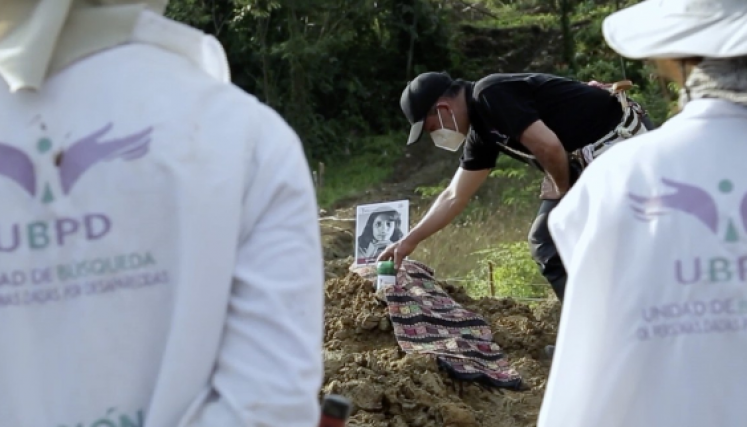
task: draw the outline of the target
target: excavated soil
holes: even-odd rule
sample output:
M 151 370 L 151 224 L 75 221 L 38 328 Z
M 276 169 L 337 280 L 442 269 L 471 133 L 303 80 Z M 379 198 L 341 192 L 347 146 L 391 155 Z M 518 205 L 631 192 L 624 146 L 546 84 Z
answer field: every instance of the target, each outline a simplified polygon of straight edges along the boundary
M 351 399 L 356 406 L 348 426 L 401 427 L 485 427 L 535 426 L 550 365 L 544 354 L 544 347 L 554 342 L 560 307 L 555 303 L 546 303 L 534 309 L 509 299 L 484 298 L 474 301 L 461 288 L 445 283 L 440 283 L 458 303 L 482 315 L 491 326 L 495 342 L 501 346 L 511 363 L 522 375 L 526 390 L 518 391 L 485 388 L 473 383 L 452 380 L 445 372 L 440 371 L 433 356 L 412 354 L 408 355 L 401 351 L 393 334 L 384 303 L 375 297 L 373 284 L 348 271 L 352 258 L 334 258 L 331 253 L 343 250 L 346 231 L 327 232 L 325 242 L 338 245 L 328 250 L 332 260 L 327 262 L 325 333 L 325 377 L 322 394 L 333 393 L 341 394 Z

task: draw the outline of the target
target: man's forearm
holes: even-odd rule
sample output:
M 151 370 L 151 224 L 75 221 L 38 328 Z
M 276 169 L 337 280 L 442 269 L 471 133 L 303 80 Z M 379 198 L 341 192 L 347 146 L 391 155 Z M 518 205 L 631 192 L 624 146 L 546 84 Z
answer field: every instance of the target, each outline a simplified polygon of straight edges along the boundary
M 541 152 L 536 155 L 537 159 L 540 164 L 550 176 L 554 183 L 558 191 L 562 194 L 568 191 L 570 186 L 570 173 L 568 161 L 568 156 L 562 146 L 558 146 Z
M 463 201 L 456 198 L 451 190 L 448 189 L 441 193 L 424 217 L 421 220 L 410 232 L 405 238 L 410 240 L 417 244 L 444 228 L 466 208 L 467 201 Z
M 541 120 L 537 120 L 525 129 L 520 138 L 521 143 L 527 147 L 550 177 L 561 195 L 568 191 L 570 184 L 570 175 L 568 154 L 567 154 L 563 145 L 554 132 L 544 124 Z

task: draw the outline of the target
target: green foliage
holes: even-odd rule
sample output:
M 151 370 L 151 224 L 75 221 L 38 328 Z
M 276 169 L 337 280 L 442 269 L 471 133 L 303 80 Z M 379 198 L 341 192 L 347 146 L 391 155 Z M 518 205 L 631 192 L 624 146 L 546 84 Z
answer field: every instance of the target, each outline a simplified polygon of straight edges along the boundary
M 404 120 L 398 106 L 399 96 L 406 82 L 419 72 L 430 70 L 449 70 L 468 77 L 478 77 L 472 60 L 461 49 L 466 36 L 459 27 L 470 15 L 461 11 L 466 3 L 457 1 L 409 0 L 171 0 L 166 15 L 217 36 L 227 50 L 234 82 L 278 110 L 301 135 L 310 159 L 330 161 L 341 154 L 361 150 L 362 135 L 385 134 L 403 124 Z M 555 72 L 585 80 L 613 81 L 623 78 L 623 71 L 640 86 L 640 96 L 655 113 L 657 123 L 667 118 L 655 95 L 658 85 L 647 81 L 641 62 L 623 61 L 605 45 L 601 32 L 602 19 L 617 8 L 636 1 L 572 0 L 497 0 L 483 2 L 487 11 L 477 14 L 483 18 L 469 25 L 502 29 L 533 26 L 544 31 L 559 31 L 563 26 L 568 40 L 554 50 Z M 503 45 L 524 50 L 530 40 L 524 32 L 516 32 Z M 507 52 L 486 52 L 485 56 L 499 56 Z
M 363 150 L 364 135 L 381 135 L 402 127 L 404 119 L 398 105 L 401 92 L 406 82 L 418 73 L 430 70 L 446 70 L 466 78 L 479 78 L 486 69 L 477 70 L 474 55 L 463 52 L 464 41 L 485 36 L 465 33 L 460 26 L 471 15 L 462 11 L 466 3 L 453 0 L 171 0 L 167 12 L 168 16 L 215 35 L 226 48 L 234 82 L 280 112 L 301 136 L 308 155 L 314 161 L 340 161 L 345 155 Z M 621 59 L 607 47 L 601 36 L 601 20 L 618 7 L 634 1 L 566 0 L 497 0 L 482 2 L 488 12 L 477 13 L 484 19 L 470 21 L 469 25 L 501 29 L 530 27 L 552 32 L 564 27 L 573 40 L 548 51 L 554 58 L 555 72 L 587 80 L 614 81 L 622 78 Z M 663 121 L 667 109 L 655 95 L 658 85 L 650 84 L 642 73 L 642 64 L 624 60 L 627 75 L 640 85 L 640 96 L 655 113 L 657 123 Z M 544 46 L 529 47 L 538 40 L 529 32 L 520 32 L 495 35 L 509 51 L 480 51 L 484 57 L 502 56 L 513 49 L 529 54 Z M 568 50 L 575 52 L 569 59 Z
M 442 182 L 441 184 L 432 186 L 422 186 L 415 189 L 416 194 L 418 194 L 425 198 L 431 199 L 436 197 L 447 188 L 449 182 Z
M 363 138 L 361 145 L 363 149 L 332 164 L 325 166 L 325 173 L 323 179 L 323 185 L 317 194 L 318 204 L 323 208 L 328 208 L 336 202 L 379 184 L 388 178 L 391 174 L 395 163 L 401 156 L 404 148 L 399 135 L 383 135 L 372 137 Z M 311 165 L 316 170 L 316 165 Z
M 235 83 L 279 111 L 301 136 L 310 159 L 330 161 L 344 153 L 364 150 L 362 135 L 385 134 L 396 126 L 400 127 L 404 119 L 398 105 L 399 96 L 407 81 L 417 72 L 433 68 L 449 69 L 449 24 L 446 11 L 430 0 L 416 0 L 171 0 L 167 15 L 217 36 L 226 49 Z
M 506 5 L 491 8 L 493 16 L 487 17 L 476 24 L 478 26 L 484 28 L 505 28 L 531 26 L 535 26 L 542 29 L 549 29 L 557 26 L 559 21 L 558 16 L 553 13 L 536 12 L 534 13 L 527 13 L 523 10 Z
M 508 206 L 518 206 L 523 207 L 536 202 L 539 186 L 542 179 L 542 175 L 536 171 L 530 169 L 528 166 L 506 156 L 501 156 L 498 161 L 496 169 L 490 173 L 490 177 L 506 181 L 506 185 L 501 187 L 500 204 Z
M 578 67 L 576 74 L 570 73 L 572 77 L 585 81 L 595 80 L 605 82 L 612 82 L 625 79 L 633 81 L 636 86 L 630 93 L 631 98 L 642 104 L 656 125 L 663 123 L 669 116 L 670 106 L 665 99 L 658 82 L 650 77 L 654 72 L 651 66 L 640 61 L 633 61 L 620 57 L 606 45 L 602 32 L 602 23 L 605 17 L 614 12 L 613 5 L 599 6 L 587 1 L 580 4 L 577 10 L 578 16 L 590 21 L 588 25 L 579 28 L 574 34 L 576 50 L 575 56 Z
M 493 263 L 493 280 L 497 297 L 533 298 L 546 298 L 550 296 L 550 287 L 540 273 L 538 267 L 529 254 L 527 242 L 523 242 L 508 242 L 499 244 L 495 247 L 473 253 L 479 259 L 477 268 L 470 273 L 467 277 L 466 287 L 471 295 L 479 297 L 491 295 L 489 277 L 489 264 Z

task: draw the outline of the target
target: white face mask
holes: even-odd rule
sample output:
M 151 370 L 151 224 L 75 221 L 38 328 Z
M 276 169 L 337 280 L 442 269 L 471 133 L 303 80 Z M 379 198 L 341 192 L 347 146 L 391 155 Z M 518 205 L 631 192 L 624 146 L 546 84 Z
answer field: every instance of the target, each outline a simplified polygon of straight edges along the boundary
M 454 124 L 457 131 L 444 128 L 442 119 L 439 110 L 437 113 L 442 128 L 431 132 L 430 135 L 435 145 L 438 147 L 452 152 L 457 151 L 466 138 L 465 135 L 458 131 L 458 126 L 453 111 L 451 113 Z

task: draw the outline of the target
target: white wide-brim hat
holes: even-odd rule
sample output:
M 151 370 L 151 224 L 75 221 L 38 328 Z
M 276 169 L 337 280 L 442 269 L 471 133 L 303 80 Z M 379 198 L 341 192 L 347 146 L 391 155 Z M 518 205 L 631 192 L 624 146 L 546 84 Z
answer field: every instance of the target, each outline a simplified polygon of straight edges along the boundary
M 677 58 L 694 57 L 727 58 L 747 55 L 747 0 L 647 0 L 612 14 L 603 21 L 603 34 L 609 46 L 622 56 L 633 59 L 656 58 Z

